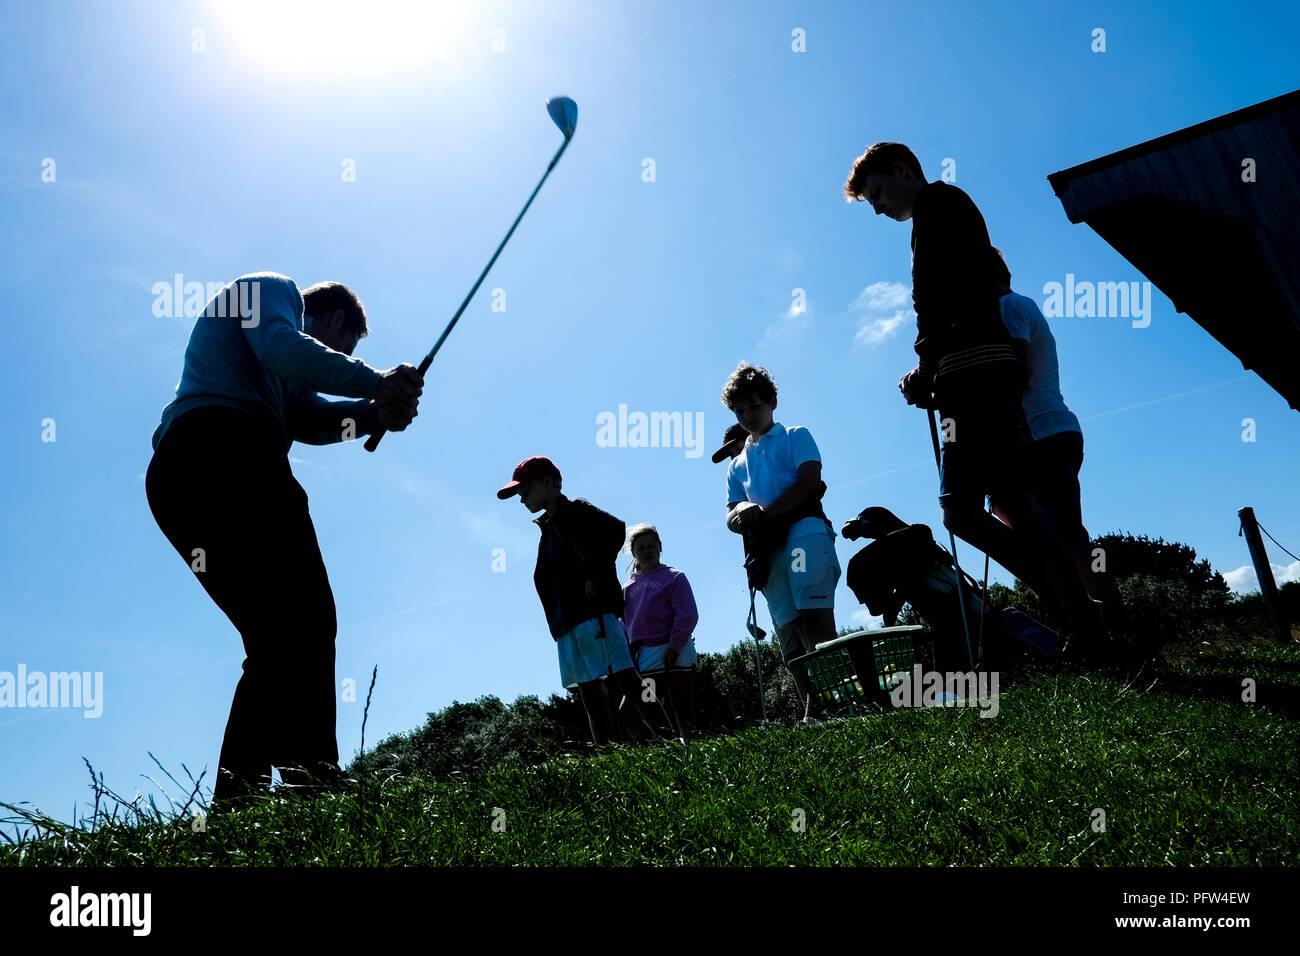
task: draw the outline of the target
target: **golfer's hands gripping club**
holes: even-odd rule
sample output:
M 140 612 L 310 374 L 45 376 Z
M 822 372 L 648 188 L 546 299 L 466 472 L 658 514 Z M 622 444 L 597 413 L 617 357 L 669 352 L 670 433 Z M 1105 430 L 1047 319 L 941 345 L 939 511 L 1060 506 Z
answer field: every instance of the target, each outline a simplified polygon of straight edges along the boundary
M 741 502 L 730 513 L 726 522 L 728 529 L 736 533 L 742 533 L 755 527 L 760 523 L 764 516 L 763 508 L 752 502 Z
M 377 422 L 382 429 L 392 431 L 403 431 L 418 414 L 417 407 L 423 384 L 423 375 L 414 367 L 406 362 L 383 373 L 375 397 Z
M 904 374 L 898 383 L 899 388 L 908 404 L 924 408 L 931 408 L 933 380 L 931 376 L 923 372 L 919 366 Z

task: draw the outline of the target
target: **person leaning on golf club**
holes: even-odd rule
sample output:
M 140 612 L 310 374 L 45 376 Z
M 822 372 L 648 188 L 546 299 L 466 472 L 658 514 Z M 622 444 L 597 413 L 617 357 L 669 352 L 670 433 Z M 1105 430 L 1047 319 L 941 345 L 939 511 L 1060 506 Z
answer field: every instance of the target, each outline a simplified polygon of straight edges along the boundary
M 154 451 L 146 476 L 146 496 L 158 526 L 210 596 L 241 634 L 246 657 L 228 717 L 214 788 L 214 808 L 268 789 L 274 766 L 286 785 L 303 789 L 328 789 L 342 785 L 335 726 L 335 604 L 304 492 L 292 473 L 287 455 L 293 440 L 325 445 L 365 434 L 379 426 L 402 431 L 415 416 L 423 379 L 409 364 L 381 372 L 350 355 L 369 328 L 363 305 L 347 287 L 330 281 L 302 291 L 286 276 L 268 272 L 245 275 L 221 290 L 197 320 L 187 347 L 175 399 L 166 406 L 152 440 Z M 361 399 L 353 402 L 325 402 L 316 392 Z
M 625 544 L 625 523 L 583 499 L 570 499 L 562 493 L 562 477 L 557 467 L 547 458 L 535 456 L 518 463 L 510 482 L 496 492 L 501 501 L 517 495 L 529 513 L 544 513 L 534 520 L 541 532 L 534 581 L 557 651 L 562 683 L 567 690 L 577 692 L 587 714 L 594 743 L 601 746 L 613 737 L 619 698 L 627 697 L 636 717 L 624 724 L 636 739 L 671 733 L 662 706 L 645 702 L 620 618 L 625 606 L 616 566 L 617 556 Z M 606 679 L 611 678 L 615 690 L 606 687 Z
M 742 361 L 729 378 L 721 397 L 748 435 L 729 463 L 726 477 L 727 527 L 734 532 L 749 535 L 747 560 L 752 586 L 761 585 L 786 663 L 814 650 L 816 644 L 835 639 L 834 593 L 841 571 L 835 549 L 835 533 L 820 504 L 825 487 L 821 477 L 821 455 L 809 431 L 801 426 L 784 426 L 772 418 L 777 404 L 777 388 L 768 371 Z M 814 696 L 799 668 L 790 669 L 805 704 L 805 722 L 810 721 Z M 750 562 L 768 560 L 768 567 L 755 573 Z
M 1030 494 L 1023 517 L 1014 530 L 984 510 L 985 495 L 1007 495 L 1018 490 L 1021 402 L 1025 374 L 1002 320 L 996 278 L 990 263 L 992 246 L 983 216 L 965 191 L 943 181 L 927 182 L 917 156 L 902 143 L 879 142 L 856 159 L 843 190 L 848 201 L 868 201 L 877 214 L 912 224 L 912 291 L 918 331 L 914 346 L 920 362 L 900 379 L 899 388 L 908 404 L 938 409 L 945 430 L 940 469 L 940 499 L 945 527 L 1000 563 L 1064 613 L 1077 632 L 1093 636 L 1102 628 L 1097 607 L 1089 600 L 1066 547 Z

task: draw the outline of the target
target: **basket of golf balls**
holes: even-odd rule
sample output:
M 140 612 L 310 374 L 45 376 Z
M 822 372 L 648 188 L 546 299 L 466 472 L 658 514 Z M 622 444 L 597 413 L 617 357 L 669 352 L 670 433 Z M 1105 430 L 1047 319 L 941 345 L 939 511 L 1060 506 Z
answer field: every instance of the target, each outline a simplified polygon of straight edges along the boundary
M 889 691 L 904 679 L 919 660 L 916 643 L 922 629 L 918 626 L 903 626 L 855 632 L 821 644 L 812 652 L 790 661 L 791 667 L 798 667 L 806 676 L 810 687 L 828 712 L 846 715 L 856 715 L 878 707 L 889 707 Z

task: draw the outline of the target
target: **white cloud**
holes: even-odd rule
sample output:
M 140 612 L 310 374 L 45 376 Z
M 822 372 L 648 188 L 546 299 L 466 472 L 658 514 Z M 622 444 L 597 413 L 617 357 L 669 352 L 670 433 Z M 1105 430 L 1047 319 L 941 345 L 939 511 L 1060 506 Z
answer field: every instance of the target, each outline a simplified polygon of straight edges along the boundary
M 860 323 L 854 338 L 854 346 L 875 346 L 881 344 L 893 335 L 909 316 L 910 310 L 906 311 L 898 311 L 888 317 L 865 320 Z
M 1234 593 L 1241 594 L 1257 593 L 1260 589 L 1258 578 L 1252 565 L 1245 565 L 1222 575 L 1229 587 Z M 1285 566 L 1270 563 L 1270 567 L 1276 583 L 1279 587 L 1287 583 L 1300 581 L 1300 560 Z
M 881 311 L 898 309 L 908 303 L 910 296 L 910 289 L 901 283 L 877 282 L 868 286 L 860 293 L 851 306 L 854 311 Z
M 1222 574 L 1231 591 L 1241 594 L 1249 593 L 1258 590 L 1258 582 L 1253 566 L 1246 565 Z
M 854 337 L 854 347 L 872 347 L 880 345 L 893 336 L 904 323 L 915 319 L 915 314 L 909 305 L 910 289 L 901 283 L 887 282 L 876 282 L 861 291 L 849 308 L 860 316 Z

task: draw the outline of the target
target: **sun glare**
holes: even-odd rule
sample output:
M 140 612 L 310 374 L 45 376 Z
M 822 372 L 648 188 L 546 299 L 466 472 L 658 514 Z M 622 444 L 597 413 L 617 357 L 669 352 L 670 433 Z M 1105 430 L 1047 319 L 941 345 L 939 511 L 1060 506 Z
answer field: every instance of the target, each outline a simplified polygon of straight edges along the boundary
M 470 17 L 470 3 L 453 0 L 214 0 L 211 9 L 235 46 L 269 70 L 279 72 L 357 73 L 402 70 L 445 59 L 467 42 L 466 31 Z

